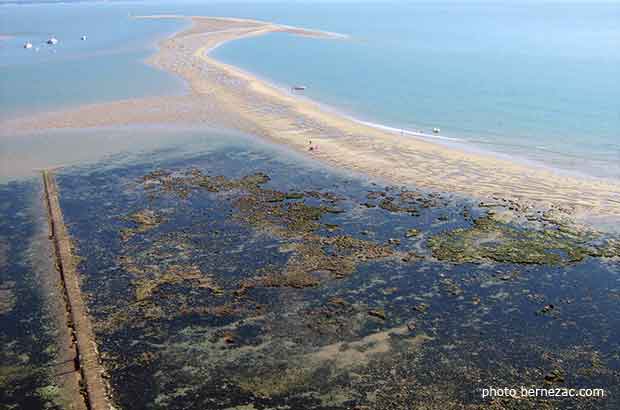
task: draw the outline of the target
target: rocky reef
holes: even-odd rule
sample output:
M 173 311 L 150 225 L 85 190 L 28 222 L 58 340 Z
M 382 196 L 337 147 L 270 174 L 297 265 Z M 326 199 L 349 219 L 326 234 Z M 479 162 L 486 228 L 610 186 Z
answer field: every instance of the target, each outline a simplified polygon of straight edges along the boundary
M 568 228 L 563 225 L 547 223 L 539 227 L 520 226 L 499 220 L 492 215 L 487 215 L 474 221 L 473 225 L 469 228 L 458 229 L 429 238 L 428 245 L 432 251 L 433 256 L 440 260 L 456 263 L 476 263 L 489 262 L 521 264 L 543 264 L 556 265 L 577 263 L 588 257 L 612 257 L 620 255 L 617 242 L 612 238 L 603 239 L 601 235 Z
M 609 340 L 619 340 L 612 312 L 617 312 L 618 286 L 602 286 L 618 265 L 618 240 L 576 226 L 551 214 L 501 203 L 477 204 L 440 194 L 347 181 L 310 183 L 316 175 L 300 176 L 300 184 L 256 166 L 226 176 L 214 174 L 215 164 L 198 167 L 138 168 L 125 175 L 105 174 L 97 188 L 80 183 L 80 176 L 64 183 L 76 191 L 65 191 L 68 204 L 84 202 L 101 204 L 103 218 L 96 221 L 69 211 L 86 272 L 98 271 L 86 281 L 103 359 L 121 404 L 131 403 L 137 390 L 145 397 L 145 408 L 282 409 L 400 409 L 404 408 L 503 409 L 562 408 L 562 403 L 548 400 L 482 400 L 479 389 L 483 386 L 602 385 L 611 389 L 619 379 L 620 363 Z M 601 400 L 575 400 L 575 408 L 597 408 Z M 106 235 L 86 237 L 79 232 L 102 232 Z M 102 197 L 120 198 L 105 207 Z M 124 387 L 132 379 L 132 391 Z

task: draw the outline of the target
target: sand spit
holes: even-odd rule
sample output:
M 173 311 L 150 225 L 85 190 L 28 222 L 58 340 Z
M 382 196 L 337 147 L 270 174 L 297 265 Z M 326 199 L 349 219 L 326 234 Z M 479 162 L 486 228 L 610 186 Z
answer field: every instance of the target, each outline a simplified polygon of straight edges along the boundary
M 301 99 L 238 68 L 221 62 L 211 57 L 208 52 L 229 41 L 277 32 L 331 39 L 345 38 L 337 34 L 285 26 L 253 20 L 166 15 L 162 16 L 143 16 L 139 18 L 191 18 L 191 27 L 161 42 L 159 51 L 148 60 L 150 64 L 180 76 L 189 84 L 190 94 L 182 96 L 145 98 L 82 106 L 76 109 L 21 118 L 0 123 L 0 133 L 57 128 L 78 128 L 155 123 L 200 124 L 237 129 L 283 144 L 313 156 L 329 164 L 378 177 L 395 184 L 411 184 L 421 188 L 455 193 L 492 201 L 503 200 L 514 201 L 521 206 L 552 208 L 581 219 L 594 215 L 605 220 L 620 218 L 620 184 L 613 181 L 560 174 L 548 169 L 530 166 L 483 154 L 467 152 L 423 139 L 405 137 L 352 120 L 306 99 Z M 320 148 L 309 152 L 308 147 L 310 140 Z

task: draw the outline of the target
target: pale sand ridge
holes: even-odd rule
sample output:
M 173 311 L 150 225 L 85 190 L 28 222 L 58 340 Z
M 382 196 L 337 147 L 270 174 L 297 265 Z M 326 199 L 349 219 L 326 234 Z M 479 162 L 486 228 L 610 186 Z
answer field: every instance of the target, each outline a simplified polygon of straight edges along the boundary
M 75 128 L 153 123 L 205 124 L 236 129 L 287 145 L 299 151 L 308 152 L 308 140 L 321 147 L 310 154 L 330 164 L 382 178 L 391 183 L 449 192 L 480 198 L 499 197 L 538 207 L 552 207 L 564 210 L 576 216 L 592 215 L 608 217 L 620 217 L 620 183 L 600 179 L 571 176 L 482 154 L 467 152 L 422 139 L 406 137 L 349 119 L 318 104 L 292 95 L 236 67 L 217 61 L 207 53 L 227 41 L 277 32 L 327 38 L 343 38 L 337 34 L 297 28 L 252 20 L 199 17 L 185 17 L 193 21 L 191 27 L 160 43 L 160 50 L 148 60 L 150 64 L 181 76 L 189 83 L 190 93 L 183 96 L 145 98 L 82 106 L 75 109 L 6 121 L 0 125 L 0 132 L 9 132 L 68 127 Z M 184 18 L 180 16 L 146 16 L 140 18 Z

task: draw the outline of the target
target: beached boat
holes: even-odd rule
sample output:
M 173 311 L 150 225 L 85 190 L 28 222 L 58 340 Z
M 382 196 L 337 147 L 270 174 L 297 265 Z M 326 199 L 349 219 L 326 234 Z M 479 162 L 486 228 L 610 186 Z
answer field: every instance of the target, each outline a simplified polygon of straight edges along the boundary
M 52 45 L 56 45 L 58 43 L 58 39 L 54 37 L 51 37 L 51 38 L 47 40 L 47 44 Z
M 25 48 L 23 49 L 29 49 L 33 48 L 33 44 L 32 43 L 28 41 L 28 42 L 25 43 L 23 47 Z
M 293 86 L 292 89 L 294 91 L 302 91 L 306 90 L 306 86 L 300 85 L 295 85 L 297 86 Z

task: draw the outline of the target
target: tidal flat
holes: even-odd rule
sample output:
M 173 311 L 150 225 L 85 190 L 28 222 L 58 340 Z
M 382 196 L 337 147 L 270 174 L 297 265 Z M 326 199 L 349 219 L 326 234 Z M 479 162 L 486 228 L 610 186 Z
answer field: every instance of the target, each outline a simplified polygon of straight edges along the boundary
M 56 174 L 65 221 L 73 239 L 100 353 L 118 407 L 136 409 L 557 409 L 617 408 L 620 403 L 620 245 L 618 238 L 574 226 L 554 215 L 499 199 L 490 204 L 455 196 L 384 184 L 336 171 L 265 146 L 247 143 L 219 146 L 174 158 L 173 148 L 112 166 L 86 165 L 64 168 Z M 483 387 L 542 387 L 604 388 L 606 398 L 482 399 Z

